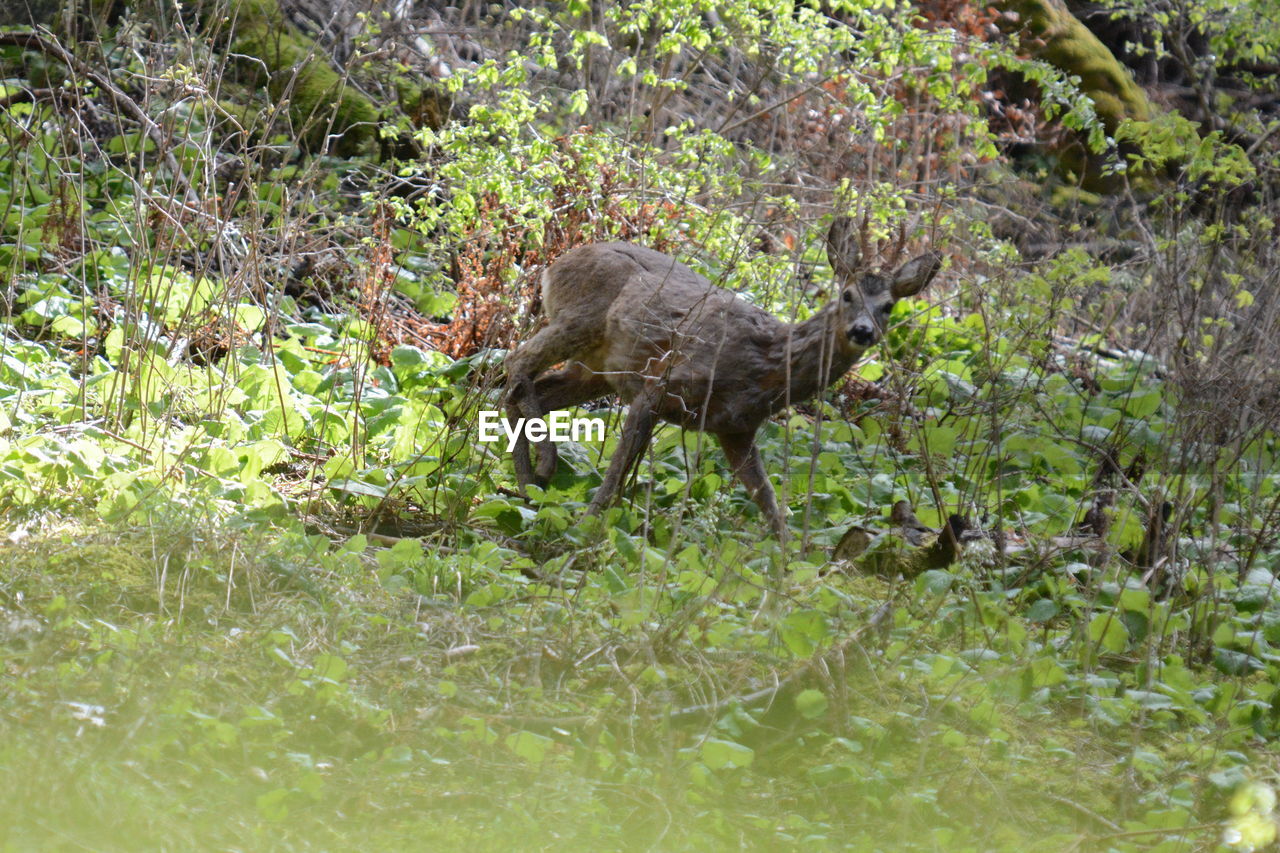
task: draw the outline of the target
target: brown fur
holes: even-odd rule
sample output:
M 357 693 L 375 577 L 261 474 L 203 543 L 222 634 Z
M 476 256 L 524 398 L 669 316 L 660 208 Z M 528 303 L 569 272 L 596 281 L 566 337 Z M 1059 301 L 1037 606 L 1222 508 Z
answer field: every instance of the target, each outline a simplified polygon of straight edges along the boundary
M 631 243 L 589 244 L 566 253 L 543 273 L 543 302 L 549 323 L 507 357 L 507 406 L 510 417 L 539 417 L 614 392 L 630 405 L 620 443 L 588 512 L 596 513 L 608 505 L 647 444 L 656 418 L 716 435 L 736 476 L 744 483 L 781 540 L 787 531 L 753 438 L 765 418 L 834 384 L 881 335 L 888 311 L 898 299 L 920 292 L 939 270 L 940 257 L 932 252 L 908 262 L 889 278 L 862 270 L 853 222 L 838 217 L 828 236 L 828 255 L 842 285 L 840 296 L 803 323 L 786 324 L 729 290 L 718 287 L 669 256 Z M 549 480 L 557 461 L 552 442 L 539 442 L 537 472 L 532 469 L 527 442 L 521 436 L 515 448 L 515 467 L 520 486 Z M 564 361 L 562 370 L 542 372 Z

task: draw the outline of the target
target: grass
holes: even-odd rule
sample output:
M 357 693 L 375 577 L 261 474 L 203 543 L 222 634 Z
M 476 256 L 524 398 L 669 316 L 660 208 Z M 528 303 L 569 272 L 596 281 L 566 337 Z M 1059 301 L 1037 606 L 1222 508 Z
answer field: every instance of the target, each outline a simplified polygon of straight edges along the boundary
M 1188 747 L 1177 725 L 1109 726 L 1034 682 L 1031 647 L 1012 643 L 1006 629 L 951 632 L 937 608 L 957 606 L 957 596 L 914 602 L 880 579 L 827 574 L 821 583 L 795 575 L 776 625 L 723 593 L 685 604 L 686 631 L 672 633 L 677 608 L 656 605 L 641 616 L 629 606 L 643 596 L 609 593 L 602 572 L 585 573 L 574 590 L 526 587 L 498 604 L 475 606 L 382 583 L 373 553 L 337 547 L 293 529 L 236 528 L 172 514 L 127 527 L 46 518 L 39 533 L 1 546 L 4 678 L 0 797 L 5 849 L 362 849 L 846 849 L 1035 850 L 1104 849 L 1103 836 L 1136 844 L 1121 815 L 1150 813 L 1153 775 Z M 831 599 L 835 639 L 797 656 L 780 627 Z M 783 690 L 763 702 L 746 689 L 790 678 Z

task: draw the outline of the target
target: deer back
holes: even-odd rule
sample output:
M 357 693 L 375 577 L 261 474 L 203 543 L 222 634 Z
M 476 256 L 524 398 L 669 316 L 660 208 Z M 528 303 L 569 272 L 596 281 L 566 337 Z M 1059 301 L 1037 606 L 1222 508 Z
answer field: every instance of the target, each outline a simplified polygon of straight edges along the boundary
M 655 413 L 666 421 L 719 433 L 752 432 L 764 419 L 793 402 L 806 399 L 841 376 L 879 335 L 892 302 L 927 285 L 939 265 L 935 255 L 914 260 L 889 278 L 862 271 L 857 245 L 844 221 L 838 218 L 827 243 L 833 266 L 843 285 L 840 295 L 803 324 L 787 325 L 734 292 L 717 286 L 668 255 L 628 243 L 591 244 L 566 253 L 543 276 L 543 300 L 551 322 L 572 330 L 576 347 L 574 359 L 605 380 L 628 404 L 648 385 L 664 390 Z
M 666 420 L 700 428 L 741 431 L 752 429 L 769 413 L 760 400 L 769 395 L 761 382 L 777 365 L 777 351 L 787 326 L 731 291 L 716 286 L 670 256 L 625 242 L 585 245 L 566 254 L 550 268 L 544 278 L 544 304 L 552 323 L 571 323 L 583 332 L 576 360 L 603 377 L 627 403 L 647 384 L 660 384 L 665 392 L 656 413 Z

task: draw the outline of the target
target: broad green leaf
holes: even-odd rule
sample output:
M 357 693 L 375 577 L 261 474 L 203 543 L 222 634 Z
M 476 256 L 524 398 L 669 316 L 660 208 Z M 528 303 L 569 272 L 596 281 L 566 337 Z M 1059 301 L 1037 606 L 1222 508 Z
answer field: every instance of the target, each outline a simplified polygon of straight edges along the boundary
M 807 657 L 813 654 L 829 635 L 829 627 L 826 617 L 820 612 L 813 610 L 801 610 L 789 614 L 782 622 L 779 628 L 780 637 L 789 650 L 797 657 Z
M 256 797 L 256 806 L 258 811 L 265 819 L 273 821 L 280 821 L 286 818 L 290 812 L 286 801 L 289 795 L 289 790 L 285 788 L 278 788 Z
M 754 762 L 754 751 L 750 748 L 731 741 L 713 738 L 708 738 L 701 746 L 701 759 L 710 767 L 716 770 L 728 768 L 743 768 L 748 767 Z
M 824 715 L 828 708 L 828 699 L 821 691 L 810 688 L 803 691 L 795 697 L 795 705 L 798 712 L 806 719 L 815 719 Z
M 1128 631 L 1116 613 L 1109 612 L 1101 612 L 1094 616 L 1089 625 L 1088 632 L 1090 640 L 1105 651 L 1113 653 L 1120 653 L 1126 648 L 1128 641 Z
M 344 679 L 348 666 L 344 659 L 335 655 L 322 653 L 316 657 L 312 669 L 316 676 L 338 683 Z
M 1067 682 L 1067 674 L 1058 661 L 1051 657 L 1041 657 L 1033 660 L 1028 667 L 1027 673 L 1032 688 L 1050 687 Z
M 1028 621 L 1039 623 L 1047 622 L 1057 616 L 1060 611 L 1059 605 L 1051 599 L 1039 599 L 1029 608 L 1026 614 Z
M 554 743 L 549 737 L 526 731 L 520 731 L 507 736 L 504 742 L 511 751 L 525 760 L 533 764 L 541 764 Z

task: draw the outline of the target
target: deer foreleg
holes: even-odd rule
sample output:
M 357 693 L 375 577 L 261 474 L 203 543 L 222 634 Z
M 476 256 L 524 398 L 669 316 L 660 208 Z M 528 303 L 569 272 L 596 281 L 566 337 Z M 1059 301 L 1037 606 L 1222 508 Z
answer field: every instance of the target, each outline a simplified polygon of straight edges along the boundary
M 534 396 L 539 405 L 539 418 L 553 411 L 565 409 L 609 394 L 613 391 L 604 379 L 581 363 L 575 363 L 564 369 L 538 377 L 534 384 Z M 537 444 L 538 461 L 533 482 L 545 487 L 555 472 L 558 456 L 556 444 L 548 439 Z M 527 442 L 524 459 L 528 460 Z M 519 440 L 523 441 L 523 431 Z
M 647 446 L 652 433 L 655 418 L 653 407 L 657 400 L 657 392 L 647 391 L 638 395 L 632 400 L 619 443 L 612 457 L 609 468 L 588 509 L 588 514 L 597 514 L 611 503 L 617 492 Z
M 514 446 L 512 450 L 515 473 L 520 492 L 524 495 L 525 487 L 534 481 L 534 472 L 530 456 L 528 442 L 522 429 L 516 437 Z M 505 408 L 509 419 L 517 421 L 525 415 L 525 410 L 520 401 L 509 396 Z
M 566 390 L 571 383 L 556 384 L 553 378 L 570 373 L 574 368 L 536 380 L 537 375 L 547 367 L 570 358 L 598 332 L 578 324 L 563 324 L 551 323 L 507 356 L 505 363 L 507 378 L 505 406 L 509 419 L 540 418 L 556 406 L 543 399 L 543 393 L 550 393 L 561 399 L 566 398 Z M 513 449 L 513 461 L 517 481 L 522 492 L 528 484 L 538 482 L 531 462 L 528 443 L 521 430 Z M 556 454 L 550 442 L 540 442 L 538 476 L 542 478 L 539 484 L 544 485 L 556 465 Z
M 534 374 L 541 368 L 538 361 L 536 348 L 532 346 L 537 339 L 535 338 L 509 355 L 506 360 L 507 382 L 505 397 L 505 407 L 508 419 L 515 421 L 527 417 L 540 417 L 540 405 L 535 388 Z M 530 457 L 528 442 L 522 429 L 518 434 L 512 451 L 514 468 L 519 490 L 523 494 L 526 486 L 534 481 L 534 472 Z
M 753 434 L 721 434 L 717 435 L 733 473 L 744 485 L 752 498 L 757 504 L 780 542 L 784 542 L 787 537 L 787 526 L 777 504 L 773 488 L 764 469 L 760 454 Z

